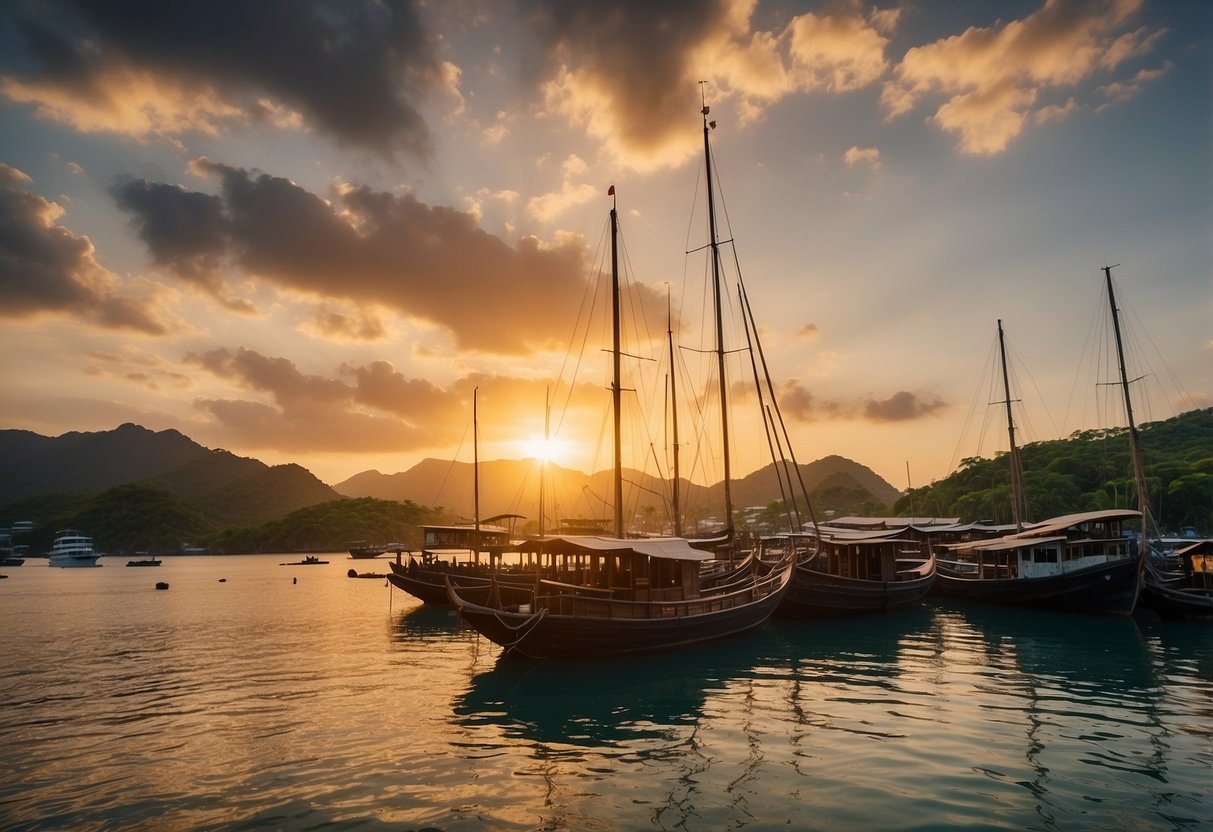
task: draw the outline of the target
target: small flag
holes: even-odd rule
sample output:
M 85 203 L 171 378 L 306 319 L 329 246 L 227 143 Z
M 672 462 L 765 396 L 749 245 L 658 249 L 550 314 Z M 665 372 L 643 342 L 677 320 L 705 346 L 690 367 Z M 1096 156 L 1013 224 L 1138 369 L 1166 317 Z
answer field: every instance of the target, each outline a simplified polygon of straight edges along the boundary
M 610 196 L 614 196 L 615 194 L 615 189 L 614 185 L 611 185 L 608 190 L 607 195 Z

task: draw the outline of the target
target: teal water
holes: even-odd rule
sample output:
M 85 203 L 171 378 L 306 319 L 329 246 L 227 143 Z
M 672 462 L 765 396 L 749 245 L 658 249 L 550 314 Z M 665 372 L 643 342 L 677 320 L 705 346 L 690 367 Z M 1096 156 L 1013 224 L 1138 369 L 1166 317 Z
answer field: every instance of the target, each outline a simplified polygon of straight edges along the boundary
M 360 829 L 525 830 L 916 829 L 1148 830 L 1213 828 L 1213 624 L 1074 616 L 933 602 L 907 614 L 829 622 L 773 622 L 753 634 L 673 654 L 568 663 L 498 661 L 499 649 L 460 625 L 453 612 L 424 607 L 380 581 L 348 579 L 345 570 L 376 568 L 336 553 L 327 566 L 278 566 L 287 556 L 170 558 L 158 569 L 130 569 L 115 557 L 99 569 L 61 570 L 32 559 L 0 582 L 0 829 Z

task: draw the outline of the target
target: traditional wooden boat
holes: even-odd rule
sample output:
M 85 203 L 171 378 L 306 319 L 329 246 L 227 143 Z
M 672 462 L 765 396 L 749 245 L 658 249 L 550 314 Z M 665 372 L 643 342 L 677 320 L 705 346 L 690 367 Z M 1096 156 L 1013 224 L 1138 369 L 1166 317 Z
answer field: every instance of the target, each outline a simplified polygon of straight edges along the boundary
M 936 579 L 936 561 L 930 549 L 925 550 L 915 541 L 899 535 L 898 530 L 859 532 L 819 526 L 816 534 L 788 535 L 794 549 L 807 553 L 798 557 L 791 585 L 776 613 L 779 617 L 821 618 L 885 612 L 918 605 L 931 589 Z
M 1200 540 L 1179 549 L 1168 558 L 1174 565 L 1169 569 L 1157 563 L 1154 558 L 1147 558 L 1147 569 L 1140 604 L 1167 618 L 1213 617 L 1213 540 Z
M 1066 515 L 1026 526 L 1023 531 L 997 538 L 947 546 L 948 556 L 937 558 L 936 590 L 942 595 L 975 599 L 989 602 L 1040 607 L 1069 611 L 1130 615 L 1134 610 L 1141 585 L 1143 560 L 1134 542 L 1124 535 L 1123 523 L 1141 519 L 1141 512 L 1127 509 L 1113 509 Z
M 475 518 L 472 523 L 443 525 L 435 524 L 422 526 L 423 549 L 419 558 L 410 552 L 407 563 L 401 563 L 400 552 L 386 577 L 390 584 L 412 595 L 427 604 L 449 604 L 446 588 L 448 577 L 458 585 L 483 586 L 495 578 L 506 584 L 517 578 L 528 585 L 534 582 L 534 570 L 520 566 L 508 567 L 503 564 L 504 553 L 510 549 L 510 531 L 498 522 L 522 518 L 516 514 L 499 514 L 481 521 L 479 514 L 478 414 L 477 406 L 478 398 L 474 390 L 473 401 L 473 501 Z
M 621 443 L 620 306 L 617 211 L 613 202 L 610 214 L 613 382 L 611 387 L 614 424 L 614 536 L 554 536 L 520 543 L 515 549 L 537 563 L 537 578 L 523 601 L 504 598 L 503 590 L 518 590 L 498 580 L 478 588 L 447 579 L 447 597 L 470 626 L 504 648 L 505 654 L 544 658 L 573 658 L 665 650 L 733 635 L 758 627 L 773 613 L 790 586 L 795 561 L 789 555 L 773 565 L 751 556 L 738 568 L 729 561 L 704 568 L 716 556 L 681 536 L 633 539 L 625 537 Z M 732 519 L 724 358 L 726 351 L 721 334 L 721 265 L 713 204 L 708 109 L 702 108 L 704 144 L 708 173 L 709 230 L 716 319 L 716 352 L 719 376 L 726 518 Z M 613 185 L 607 195 L 616 196 Z
M 534 552 L 548 561 L 546 573 L 568 579 L 539 578 L 523 603 L 503 603 L 499 596 L 504 586 L 494 583 L 486 587 L 457 586 L 448 581 L 448 598 L 468 624 L 504 649 L 505 654 L 541 658 L 575 658 L 670 649 L 741 633 L 764 623 L 778 605 L 790 583 L 793 566 L 790 557 L 767 572 L 756 560 L 750 574 L 731 583 L 701 589 L 699 564 L 713 557 L 681 538 L 626 539 L 599 537 L 555 537 L 532 541 Z

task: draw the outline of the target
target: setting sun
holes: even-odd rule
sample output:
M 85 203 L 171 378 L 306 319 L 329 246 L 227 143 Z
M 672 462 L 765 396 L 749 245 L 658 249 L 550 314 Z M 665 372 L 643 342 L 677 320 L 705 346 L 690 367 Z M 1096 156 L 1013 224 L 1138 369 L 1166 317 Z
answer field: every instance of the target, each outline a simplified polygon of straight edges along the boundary
M 523 457 L 546 462 L 560 463 L 567 454 L 566 444 L 557 439 L 547 438 L 540 435 L 535 435 L 519 443 Z

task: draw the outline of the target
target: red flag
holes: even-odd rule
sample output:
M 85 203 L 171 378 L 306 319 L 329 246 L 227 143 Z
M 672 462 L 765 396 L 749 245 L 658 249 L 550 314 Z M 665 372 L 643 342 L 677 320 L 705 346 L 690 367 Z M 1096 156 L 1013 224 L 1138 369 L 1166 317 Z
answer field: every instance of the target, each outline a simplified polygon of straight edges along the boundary
M 607 195 L 612 196 L 616 195 L 615 194 L 615 189 L 614 185 L 611 185 L 608 190 Z

